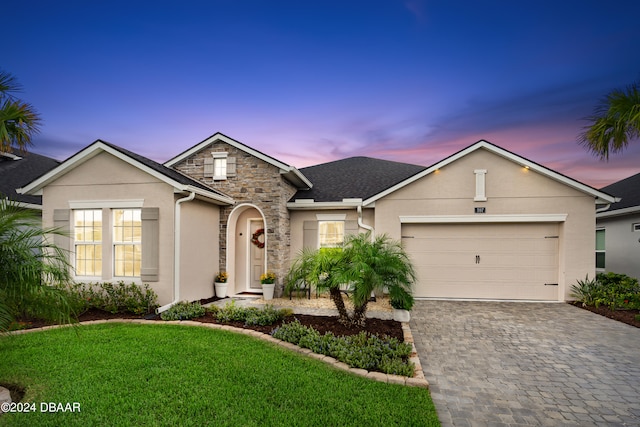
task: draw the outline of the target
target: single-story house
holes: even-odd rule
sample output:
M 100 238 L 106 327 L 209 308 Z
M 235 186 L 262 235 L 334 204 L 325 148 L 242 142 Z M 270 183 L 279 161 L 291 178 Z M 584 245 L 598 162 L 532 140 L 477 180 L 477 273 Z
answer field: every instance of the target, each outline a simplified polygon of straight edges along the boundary
M 596 272 L 612 272 L 624 274 L 640 279 L 640 173 L 614 183 L 602 188 L 601 191 L 618 196 L 622 199 L 596 212 Z
M 67 227 L 72 237 L 58 243 L 71 251 L 77 281 L 128 280 L 151 284 L 164 308 L 177 300 L 193 300 L 211 296 L 213 277 L 219 271 L 229 272 L 229 293 L 261 293 L 260 275 L 269 269 L 277 274 L 279 290 L 291 261 L 305 246 L 314 248 L 339 245 L 347 234 L 369 230 L 402 241 L 414 262 L 418 276 L 415 297 L 562 301 L 570 298 L 570 286 L 578 279 L 594 274 L 594 236 L 596 208 L 614 202 L 614 197 L 483 140 L 477 142 L 429 167 L 363 157 L 356 157 L 298 169 L 218 132 L 161 165 L 113 144 L 98 140 L 18 191 L 23 194 L 43 196 L 43 224 Z

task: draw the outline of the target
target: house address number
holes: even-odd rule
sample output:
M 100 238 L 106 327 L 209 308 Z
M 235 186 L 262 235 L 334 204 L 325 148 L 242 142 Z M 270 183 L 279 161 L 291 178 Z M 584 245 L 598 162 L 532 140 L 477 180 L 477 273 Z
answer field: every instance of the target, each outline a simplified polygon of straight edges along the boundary
M 478 214 L 482 214 L 486 213 L 486 208 L 484 207 L 475 207 L 474 209 L 474 213 Z

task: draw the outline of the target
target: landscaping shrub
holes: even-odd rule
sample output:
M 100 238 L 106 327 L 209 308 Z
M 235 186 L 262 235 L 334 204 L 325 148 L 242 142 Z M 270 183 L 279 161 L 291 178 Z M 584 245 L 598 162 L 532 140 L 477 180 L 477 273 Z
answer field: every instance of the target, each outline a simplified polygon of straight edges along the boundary
M 271 325 L 283 319 L 287 316 L 291 314 L 291 310 L 287 309 L 276 309 L 271 305 L 267 305 L 263 308 L 251 307 L 246 308 L 235 305 L 234 300 L 222 307 L 216 310 L 215 314 L 217 321 L 222 323 L 239 322 L 244 322 L 246 326 L 257 325 Z
M 340 361 L 345 363 L 352 367 L 392 374 L 412 377 L 415 369 L 414 365 L 407 361 L 412 349 L 410 344 L 404 343 L 394 338 L 381 338 L 364 332 L 351 336 L 338 337 L 329 332 L 323 335 L 314 329 L 303 325 L 296 319 L 295 321 L 285 324 L 273 331 L 272 336 L 311 350 L 316 353 L 333 357 Z
M 140 286 L 134 283 L 126 284 L 121 281 L 115 284 L 110 282 L 98 283 L 75 283 L 66 288 L 67 297 L 74 310 L 78 315 L 92 308 L 98 309 L 114 313 L 120 313 L 127 312 L 135 314 L 143 314 L 152 312 L 157 306 L 157 295 L 147 284 Z
M 589 280 L 588 277 L 583 281 L 578 281 L 577 284 L 572 286 L 572 295 L 585 305 L 598 307 L 604 305 L 612 310 L 627 309 L 640 309 L 640 286 L 637 279 L 628 276 L 626 275 L 610 272 L 606 273 L 598 273 L 595 279 Z
M 207 310 L 198 302 L 191 303 L 184 301 L 176 304 L 167 310 L 160 314 L 161 319 L 166 321 L 175 320 L 188 320 L 199 317 L 204 316 Z

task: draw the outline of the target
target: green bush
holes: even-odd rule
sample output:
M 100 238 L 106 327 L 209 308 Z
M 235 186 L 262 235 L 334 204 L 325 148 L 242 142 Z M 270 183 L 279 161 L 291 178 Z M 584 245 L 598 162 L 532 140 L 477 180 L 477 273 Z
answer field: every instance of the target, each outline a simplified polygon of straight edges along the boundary
M 152 312 L 157 306 L 157 295 L 147 284 L 140 286 L 134 283 L 126 284 L 121 281 L 115 284 L 110 282 L 98 283 L 75 283 L 66 288 L 67 297 L 74 310 L 78 315 L 88 310 L 93 308 L 115 313 L 122 313 L 127 312 L 135 314 L 143 314 Z
M 175 320 L 187 320 L 199 317 L 204 316 L 207 310 L 198 302 L 189 303 L 189 302 L 184 301 L 176 304 L 167 310 L 160 314 L 161 319 L 166 321 Z
M 223 323 L 240 322 L 244 322 L 246 326 L 259 325 L 270 325 L 276 323 L 281 320 L 290 315 L 291 311 L 287 309 L 276 309 L 271 305 L 267 305 L 263 308 L 251 307 L 246 308 L 235 305 L 234 300 L 222 307 L 216 310 L 215 315 L 217 321 Z
M 392 374 L 412 377 L 415 369 L 414 365 L 407 361 L 412 349 L 410 344 L 404 343 L 394 338 L 383 338 L 363 332 L 353 336 L 338 337 L 329 332 L 323 335 L 314 329 L 303 325 L 296 319 L 295 321 L 285 324 L 273 331 L 272 336 L 311 350 L 316 353 L 333 357 L 340 361 L 345 363 L 352 367 Z
M 602 305 L 614 310 L 623 309 L 640 309 L 640 286 L 637 279 L 625 275 L 609 272 L 597 274 L 595 279 L 589 281 L 588 276 L 584 281 L 579 280 L 576 285 L 572 285 L 572 296 L 576 297 L 579 301 L 586 305 L 598 307 Z

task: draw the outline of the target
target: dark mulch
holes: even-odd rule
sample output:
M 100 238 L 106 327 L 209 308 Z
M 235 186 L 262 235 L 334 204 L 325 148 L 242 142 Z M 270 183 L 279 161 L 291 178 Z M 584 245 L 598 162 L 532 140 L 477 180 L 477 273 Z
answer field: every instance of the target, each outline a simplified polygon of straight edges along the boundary
M 234 327 L 250 329 L 269 334 L 283 323 L 288 323 L 296 319 L 304 325 L 312 327 L 317 330 L 322 334 L 330 331 L 337 336 L 342 336 L 355 335 L 362 331 L 377 335 L 381 337 L 386 335 L 404 342 L 404 338 L 401 323 L 393 320 L 385 320 L 373 318 L 368 318 L 364 328 L 348 328 L 338 322 L 338 316 L 321 316 L 297 314 L 286 318 L 284 321 L 268 326 L 246 326 L 241 322 L 226 323 Z M 123 318 L 132 319 L 145 319 L 162 321 L 159 315 L 152 314 L 146 315 L 138 315 L 127 313 L 117 313 L 115 314 L 96 309 L 92 309 L 77 317 L 80 322 L 94 320 Z M 207 313 L 206 315 L 192 320 L 204 323 L 219 323 L 211 314 Z M 48 324 L 41 321 L 33 320 L 26 320 L 24 327 L 29 328 L 35 328 L 45 326 Z M 199 300 L 203 304 L 212 302 L 218 299 L 214 298 Z
M 611 310 L 610 308 L 603 306 L 598 307 L 590 306 L 584 306 L 579 302 L 571 302 L 572 305 L 579 307 L 600 315 L 625 323 L 632 326 L 640 328 L 640 319 L 636 316 L 640 316 L 640 310 Z

